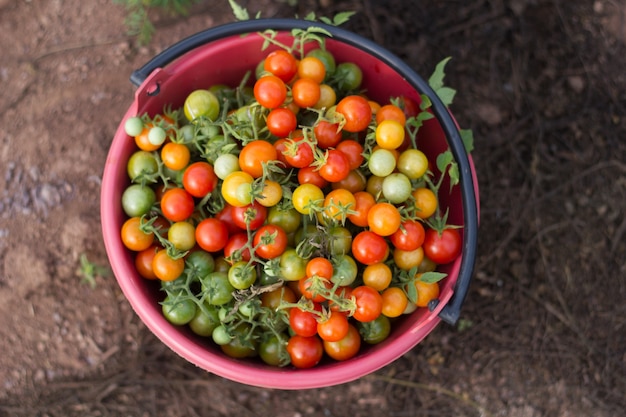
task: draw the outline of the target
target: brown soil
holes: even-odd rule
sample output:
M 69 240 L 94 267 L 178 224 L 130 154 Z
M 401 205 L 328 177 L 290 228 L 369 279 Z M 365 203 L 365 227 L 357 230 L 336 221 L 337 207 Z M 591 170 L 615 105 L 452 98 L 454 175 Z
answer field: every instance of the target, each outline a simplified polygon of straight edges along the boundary
M 0 415 L 15 416 L 372 416 L 478 416 L 541 417 L 621 416 L 626 408 L 626 163 L 626 1 L 486 0 L 422 2 L 402 1 L 300 1 L 296 8 L 278 1 L 247 2 L 251 11 L 263 10 L 263 16 L 290 17 L 312 11 L 328 17 L 345 10 L 359 11 L 346 27 L 384 45 L 425 75 L 444 57 L 452 56 L 445 81 L 459 91 L 452 109 L 461 125 L 475 130 L 474 158 L 479 178 L 482 213 L 476 274 L 458 326 L 441 325 L 406 356 L 372 375 L 342 386 L 308 391 L 289 392 L 248 387 L 198 370 L 169 350 L 150 333 L 132 311 L 112 276 L 98 275 L 92 288 L 77 274 L 82 254 L 97 266 L 108 264 L 100 233 L 99 186 L 108 147 L 119 121 L 134 98 L 128 75 L 166 46 L 205 28 L 234 20 L 227 2 L 201 2 L 186 19 L 154 15 L 158 32 L 148 47 L 139 47 L 124 32 L 125 8 L 110 1 L 46 0 L 18 1 L 0 0 L 0 118 L 4 133 L 0 135 L 0 386 Z

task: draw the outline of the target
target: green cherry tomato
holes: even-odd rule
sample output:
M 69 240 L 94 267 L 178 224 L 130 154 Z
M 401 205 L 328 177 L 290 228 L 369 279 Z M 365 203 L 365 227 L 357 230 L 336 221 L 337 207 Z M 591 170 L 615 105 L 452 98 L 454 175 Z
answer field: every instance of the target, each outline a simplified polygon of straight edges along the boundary
M 220 105 L 216 96 L 208 90 L 199 89 L 192 92 L 186 99 L 184 103 L 184 113 L 188 121 L 192 121 L 203 116 L 213 121 L 216 120 L 219 115 L 220 109 Z
M 150 212 L 151 208 L 155 204 L 156 198 L 155 192 L 149 187 L 138 184 L 132 184 L 124 190 L 122 197 L 122 206 L 125 213 L 130 217 L 140 217 Z
M 228 273 L 228 279 L 231 285 L 236 289 L 242 290 L 250 287 L 256 280 L 257 276 L 256 269 L 246 261 L 238 261 L 233 264 Z
M 186 266 L 189 274 L 191 274 L 199 279 L 206 276 L 211 273 L 215 270 L 215 261 L 212 255 L 206 251 L 200 250 L 195 251 L 186 256 Z
M 162 304 L 162 311 L 166 319 L 171 323 L 177 325 L 184 325 L 190 322 L 195 316 L 197 307 L 195 302 L 188 298 L 180 300 L 176 300 L 172 297 L 168 295 Z
M 225 326 L 223 325 L 218 325 L 213 331 L 211 336 L 212 336 L 213 341 L 218 345 L 224 345 L 228 343 L 232 340 L 232 337 Z
M 230 283 L 228 279 L 228 274 L 224 272 L 212 272 L 205 277 L 200 279 L 202 288 L 202 293 L 206 295 L 206 300 L 213 305 L 222 305 L 227 303 L 232 300 L 233 296 L 232 294 L 235 289 Z
M 133 137 L 140 135 L 144 128 L 142 118 L 134 116 L 136 117 L 131 117 L 126 120 L 124 127 L 126 134 Z
M 384 178 L 382 185 L 382 192 L 384 197 L 392 204 L 399 204 L 405 202 L 411 195 L 412 189 L 412 185 L 408 177 L 402 173 L 393 173 Z
M 233 154 L 223 154 L 218 156 L 214 163 L 214 170 L 215 174 L 219 179 L 223 180 L 231 173 L 240 170 L 239 162 L 237 156 Z
M 286 340 L 275 335 L 271 335 L 261 342 L 259 349 L 259 357 L 267 364 L 280 367 L 288 365 L 291 361 L 286 349 L 287 344 Z
M 391 329 L 391 324 L 389 318 L 382 314 L 375 319 L 369 322 L 357 322 L 357 327 L 364 342 L 370 344 L 377 344 L 385 340 L 389 336 Z
M 297 254 L 296 250 L 292 248 L 287 248 L 280 258 L 280 266 L 281 276 L 287 281 L 298 281 L 306 276 L 306 266 L 307 260 L 301 257 Z
M 389 150 L 380 148 L 374 151 L 371 155 L 368 164 L 369 169 L 372 174 L 378 177 L 385 177 L 391 174 L 394 170 L 396 166 L 396 160 L 394 154 Z
M 188 324 L 192 331 L 199 336 L 207 337 L 211 336 L 214 330 L 220 323 L 218 315 L 217 308 L 204 302 L 204 306 L 196 308 L 196 313 L 193 319 Z
M 150 178 L 158 173 L 158 163 L 155 157 L 151 152 L 143 151 L 137 151 L 132 154 L 127 163 L 127 173 L 132 182 L 140 182 L 141 179 Z
M 328 248 L 329 252 L 333 255 L 343 255 L 349 253 L 351 249 L 352 241 L 352 233 L 346 228 L 342 226 L 331 227 L 328 231 Z
M 181 251 L 187 251 L 193 248 L 196 243 L 195 236 L 195 227 L 191 223 L 184 221 L 176 222 L 171 225 L 168 231 L 168 239 L 173 245 L 177 249 Z
M 336 80 L 339 87 L 342 91 L 349 91 L 356 90 L 360 87 L 362 80 L 363 76 L 362 72 L 360 68 L 357 64 L 350 62 L 345 62 L 337 65 L 333 78 Z
M 411 180 L 415 180 L 420 178 L 425 174 L 428 169 L 428 159 L 422 151 L 415 149 L 407 149 L 401 153 L 398 159 L 397 164 L 398 171 L 406 175 Z
M 302 219 L 302 215 L 293 208 L 284 208 L 279 205 L 275 205 L 270 208 L 268 213 L 267 220 L 268 223 L 281 227 L 287 234 L 296 232 L 300 227 Z
M 244 358 L 256 355 L 256 349 L 258 344 L 253 335 L 251 326 L 247 323 L 241 323 L 231 330 L 232 339 L 227 343 L 220 346 L 223 352 L 230 357 L 237 358 Z
M 333 265 L 333 274 L 331 278 L 331 282 L 340 286 L 346 286 L 350 285 L 355 281 L 357 274 L 357 265 L 355 261 L 351 256 L 343 254 L 344 255 L 338 255 L 333 257 L 332 261 Z

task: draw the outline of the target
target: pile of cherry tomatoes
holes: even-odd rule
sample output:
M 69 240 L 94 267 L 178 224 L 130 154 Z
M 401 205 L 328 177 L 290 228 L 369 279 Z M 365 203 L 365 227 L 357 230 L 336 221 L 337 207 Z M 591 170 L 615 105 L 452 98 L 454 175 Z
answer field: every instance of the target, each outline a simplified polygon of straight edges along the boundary
M 273 366 L 313 367 L 326 355 L 335 360 L 346 360 L 357 354 L 362 344 L 377 344 L 388 336 L 396 318 L 425 307 L 439 296 L 439 281 L 446 275 L 435 271 L 437 265 L 453 262 L 461 252 L 461 238 L 456 227 L 446 225 L 438 203 L 440 183 L 433 172 L 431 161 L 415 146 L 416 129 L 407 128 L 424 110 L 409 98 L 399 97 L 387 103 L 374 102 L 361 90 L 362 72 L 354 62 L 337 63 L 331 53 L 318 47 L 299 59 L 291 52 L 280 48 L 272 52 L 237 86 L 216 85 L 190 93 L 181 109 L 165 109 L 161 115 L 129 117 L 124 128 L 137 147 L 127 164 L 130 183 L 120 202 L 128 218 L 121 228 L 121 240 L 135 254 L 136 269 L 143 278 L 161 281 L 163 315 L 174 325 L 187 326 L 195 333 L 218 345 L 224 353 L 235 358 L 256 357 Z

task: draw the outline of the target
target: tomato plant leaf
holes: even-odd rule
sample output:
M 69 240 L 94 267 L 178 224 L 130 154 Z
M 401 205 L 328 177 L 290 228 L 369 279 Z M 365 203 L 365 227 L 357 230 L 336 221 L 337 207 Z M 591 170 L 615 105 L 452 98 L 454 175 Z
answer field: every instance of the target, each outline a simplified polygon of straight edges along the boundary
M 230 5 L 234 15 L 236 19 L 240 21 L 249 20 L 250 18 L 249 14 L 246 8 L 240 6 L 237 2 L 233 0 L 229 0 Z
M 420 275 L 419 280 L 426 283 L 435 283 L 440 281 L 446 277 L 448 275 L 445 273 L 444 273 L 432 271 L 430 272 L 425 272 Z
M 446 107 L 452 104 L 454 98 L 456 94 L 456 90 L 453 89 L 445 86 L 435 91 L 443 103 Z
M 461 137 L 465 148 L 467 153 L 471 153 L 474 149 L 474 142 L 473 131 L 470 129 L 461 129 L 460 132 Z
M 447 57 L 438 63 L 433 73 L 430 77 L 428 81 L 429 84 L 433 90 L 437 91 L 444 86 L 443 80 L 445 76 L 444 70 L 446 65 L 451 58 L 452 57 Z
M 449 87 L 445 87 L 443 81 L 445 76 L 445 72 L 444 70 L 446 65 L 451 58 L 452 57 L 447 57 L 438 63 L 433 73 L 429 79 L 428 82 L 431 87 L 439 97 L 442 101 L 445 106 L 449 106 L 452 102 L 457 91 Z
M 414 304 L 417 302 L 418 295 L 416 286 L 411 282 L 405 287 L 406 289 L 407 298 Z
M 443 152 L 437 156 L 436 161 L 436 165 L 437 167 L 441 173 L 445 173 L 447 168 L 453 161 L 453 156 L 450 150 L 446 150 L 448 151 Z
M 347 12 L 342 12 L 337 14 L 333 19 L 332 25 L 333 23 L 336 27 L 342 24 L 347 22 L 356 12 L 352 11 L 345 11 Z

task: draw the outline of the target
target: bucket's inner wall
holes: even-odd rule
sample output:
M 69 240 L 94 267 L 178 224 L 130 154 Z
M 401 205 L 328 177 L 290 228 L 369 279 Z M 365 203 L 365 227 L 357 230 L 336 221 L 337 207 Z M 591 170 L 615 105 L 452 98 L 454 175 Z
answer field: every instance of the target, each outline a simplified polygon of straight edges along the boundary
M 233 37 L 207 44 L 190 52 L 147 79 L 137 92 L 136 99 L 137 113 L 154 115 L 162 112 L 165 106 L 180 107 L 189 93 L 196 89 L 209 87 L 214 84 L 238 85 L 247 71 L 253 71 L 258 63 L 274 46 L 262 52 L 261 47 L 263 41 L 256 33 L 242 37 Z M 168 345 L 191 362 L 203 368 L 220 373 L 202 358 L 203 351 L 221 352 L 210 340 L 198 337 L 185 327 L 174 327 L 163 318 L 158 301 L 163 298 L 157 283 L 148 281 L 140 277 L 134 269 L 133 255 L 122 247 L 121 242 L 107 243 L 107 248 L 116 277 L 133 307 L 152 331 Z M 440 306 L 433 313 L 423 308 L 394 322 L 393 332 L 385 342 L 374 346 L 363 346 L 358 357 L 350 361 L 355 367 L 355 373 L 373 366 L 372 371 L 385 365 L 403 354 L 422 340 L 438 324 L 436 314 L 452 295 L 460 264 L 459 258 L 455 263 L 438 269 L 451 275 L 441 282 Z M 339 62 L 356 62 L 363 71 L 363 84 L 369 97 L 382 103 L 388 102 L 389 98 L 404 95 L 420 102 L 419 94 L 407 81 L 388 66 L 359 49 L 329 38 L 326 45 Z M 134 141 L 124 133 L 122 120 L 111 148 L 104 180 L 114 182 L 115 193 L 108 197 L 117 202 L 121 201 L 121 194 L 128 184 L 125 166 L 128 159 L 135 150 Z M 437 154 L 447 149 L 446 138 L 437 121 L 433 119 L 426 122 L 420 131 L 418 146 L 433 162 Z M 451 194 L 440 196 L 442 208 L 449 207 L 449 222 L 459 225 L 464 224 L 460 192 L 457 187 Z M 185 346 L 173 346 L 172 338 L 166 335 L 173 329 L 188 338 Z M 260 360 L 246 361 L 246 366 L 281 373 L 285 370 L 264 365 Z M 120 205 L 112 215 L 112 222 L 121 227 L 124 217 Z M 325 368 L 340 366 L 344 363 L 328 361 L 309 372 L 323 372 Z M 382 351 L 392 352 L 381 362 L 372 362 L 371 358 L 383 356 Z M 290 36 L 282 33 L 278 39 L 282 42 L 290 42 Z M 138 294 L 143 300 L 128 298 L 128 292 Z M 146 92 L 154 90 L 158 83 L 158 94 L 148 96 Z M 129 111 L 125 118 L 135 115 Z

